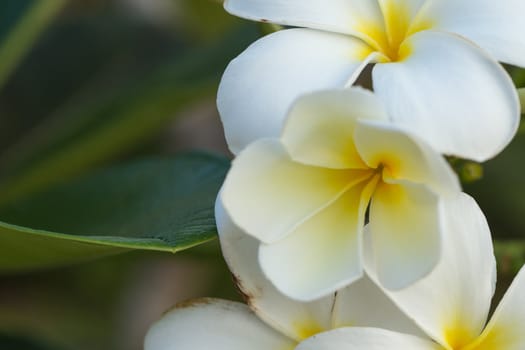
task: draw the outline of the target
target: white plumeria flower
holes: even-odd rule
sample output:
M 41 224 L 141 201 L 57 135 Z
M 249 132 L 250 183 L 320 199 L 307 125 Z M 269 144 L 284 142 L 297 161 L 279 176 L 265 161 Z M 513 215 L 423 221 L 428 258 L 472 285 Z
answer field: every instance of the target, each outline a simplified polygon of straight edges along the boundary
M 459 193 L 460 187 L 456 176 L 443 158 L 424 143 L 399 130 L 389 122 L 380 102 L 370 91 L 354 88 L 344 90 L 319 92 L 300 98 L 292 109 L 280 139 L 262 139 L 251 144 L 236 158 L 226 179 L 220 196 L 225 207 L 234 222 L 248 234 L 259 240 L 259 261 L 265 274 L 281 292 L 295 299 L 306 301 L 315 299 L 333 292 L 362 277 L 361 241 L 366 212 L 370 202 L 369 218 L 375 256 L 380 280 L 386 287 L 394 289 L 403 288 L 429 273 L 439 260 L 441 228 L 440 197 Z
M 444 257 L 434 271 L 426 278 L 405 290 L 392 293 L 388 292 L 391 299 L 427 333 L 427 337 L 414 337 L 385 330 L 368 328 L 354 329 L 341 329 L 314 337 L 295 349 L 300 350 L 408 350 L 525 350 L 525 267 L 520 271 L 487 324 L 486 323 L 494 290 L 496 271 L 492 242 L 489 229 L 483 214 L 472 199 L 464 196 L 462 200 L 448 207 L 449 216 L 455 219 L 448 224 L 456 230 L 450 232 L 455 234 L 445 236 L 443 249 Z
M 333 294 L 317 301 L 308 303 L 297 302 L 279 293 L 264 276 L 257 262 L 258 242 L 235 226 L 218 203 L 217 220 L 223 254 L 235 278 L 239 288 L 246 298 L 248 305 L 229 301 L 214 299 L 202 299 L 182 304 L 169 312 L 151 328 L 146 337 L 145 350 L 283 350 L 291 350 L 307 338 L 324 331 L 347 326 L 380 327 L 393 331 L 423 336 L 423 332 L 399 310 L 373 282 L 366 277 L 347 288 L 341 296 Z
M 373 88 L 386 105 L 391 119 L 406 130 L 418 135 L 441 153 L 483 161 L 499 153 L 513 138 L 519 123 L 520 109 L 516 92 L 511 80 L 496 60 L 525 67 L 525 37 L 522 33 L 522 15 L 525 11 L 525 1 L 519 0 L 225 0 L 225 8 L 231 13 L 245 18 L 305 28 L 283 30 L 258 40 L 230 64 L 224 75 L 219 89 L 218 104 L 230 149 L 236 154 L 257 138 L 278 136 L 291 102 L 302 94 L 324 89 L 347 87 L 353 84 L 368 63 L 377 63 L 373 69 Z

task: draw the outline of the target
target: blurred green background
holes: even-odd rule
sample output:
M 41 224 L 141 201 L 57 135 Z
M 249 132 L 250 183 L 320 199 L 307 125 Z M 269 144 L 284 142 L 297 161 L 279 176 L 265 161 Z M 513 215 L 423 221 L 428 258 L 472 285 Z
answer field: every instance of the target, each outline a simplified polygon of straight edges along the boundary
M 202 296 L 238 298 L 213 236 L 213 222 L 197 216 L 199 227 L 188 225 L 180 203 L 172 203 L 173 197 L 185 194 L 184 201 L 200 195 L 209 203 L 228 165 L 228 155 L 215 105 L 215 94 L 221 74 L 228 62 L 265 31 L 260 26 L 226 15 L 219 0 L 82 0 L 78 1 L 46 0 L 7 0 L 0 3 L 0 219 L 4 223 L 0 230 L 0 346 L 1 350 L 68 349 L 141 349 L 145 330 L 170 306 L 184 299 Z M 525 229 L 525 135 L 521 131 L 512 145 L 499 156 L 484 165 L 482 179 L 465 185 L 465 190 L 474 195 L 486 213 L 496 239 L 502 292 L 525 259 Z M 94 242 L 71 242 L 61 233 L 73 235 L 108 234 Z M 187 177 L 197 177 L 202 191 L 182 191 Z M 480 170 L 471 164 L 455 161 L 456 168 L 466 176 Z M 518 87 L 525 86 L 524 70 L 508 67 Z M 36 236 L 32 229 L 56 232 L 58 237 Z M 157 223 L 150 236 L 144 238 L 142 225 Z M 174 255 L 169 253 L 205 241 L 210 242 Z M 183 241 L 161 241 L 181 232 L 185 233 Z M 64 261 L 54 259 L 58 254 L 69 255 Z M 187 155 L 187 150 L 199 150 L 204 153 Z M 185 178 L 175 169 L 186 168 Z M 165 219 L 172 212 L 177 220 Z M 138 246 L 140 250 L 121 254 Z M 148 207 L 148 217 L 140 215 Z
M 9 0 L 0 4 L 0 220 L 7 223 L 71 234 L 84 234 L 113 229 L 123 231 L 137 225 L 132 213 L 109 207 L 115 204 L 112 198 L 92 197 L 90 206 L 85 203 L 94 186 L 84 186 L 76 193 L 76 179 L 116 176 L 121 166 L 136 176 L 127 180 L 131 186 L 143 186 L 144 190 L 132 192 L 146 205 L 154 207 L 158 214 L 178 214 L 169 201 L 178 178 L 170 178 L 166 164 L 183 151 L 194 150 L 227 154 L 220 123 L 215 106 L 215 94 L 221 74 L 229 61 L 260 35 L 257 25 L 238 20 L 224 13 L 221 2 L 206 0 L 117 0 L 113 1 Z M 91 253 L 80 258 L 89 262 L 62 265 L 49 260 L 50 256 L 70 253 L 73 257 L 78 249 L 67 242 L 61 247 L 0 230 L 0 348 L 4 350 L 47 349 L 140 349 L 148 326 L 177 301 L 202 296 L 236 297 L 229 274 L 221 258 L 216 241 L 179 254 L 138 252 L 123 254 L 117 249 Z M 104 209 L 121 221 L 118 226 L 101 216 Z M 36 269 L 34 264 L 24 265 L 24 258 L 49 268 Z M 119 178 L 105 184 L 105 191 L 110 192 Z M 153 191 L 157 197 L 144 200 L 145 191 Z M 110 255 L 98 261 L 90 256 Z M 160 231 L 174 223 L 167 221 Z M 144 171 L 144 162 L 153 164 Z M 130 195 L 115 190 L 114 195 Z

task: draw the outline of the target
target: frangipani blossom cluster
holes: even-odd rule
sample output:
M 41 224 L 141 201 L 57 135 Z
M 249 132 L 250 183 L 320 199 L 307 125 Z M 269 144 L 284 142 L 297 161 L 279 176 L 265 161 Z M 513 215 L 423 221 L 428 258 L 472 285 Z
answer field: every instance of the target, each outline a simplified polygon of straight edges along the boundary
M 336 293 L 309 303 L 295 301 L 281 294 L 264 276 L 256 260 L 257 241 L 237 228 L 219 207 L 217 219 L 220 227 L 223 253 L 249 305 L 216 299 L 201 299 L 181 304 L 168 313 L 150 329 L 145 341 L 145 350 L 206 350 L 211 348 L 219 350 L 344 350 L 493 350 L 516 350 L 525 348 L 525 305 L 522 300 L 525 290 L 525 270 L 521 271 L 497 308 L 489 323 L 485 325 L 495 287 L 496 268 L 489 228 L 481 211 L 473 199 L 461 193 L 453 199 L 447 200 L 444 206 L 446 220 L 443 241 L 443 258 L 432 273 L 417 283 L 401 291 L 391 292 L 374 283 L 375 275 L 373 264 L 368 265 L 370 275 Z
M 425 278 L 404 290 L 394 292 L 383 289 L 390 299 L 425 332 L 426 337 L 415 337 L 405 334 L 382 329 L 339 329 L 312 337 L 307 345 L 296 349 L 351 350 L 364 349 L 377 350 L 381 349 L 446 350 L 516 350 L 525 348 L 525 267 L 521 269 L 487 323 L 487 321 L 496 282 L 496 267 L 490 231 L 481 210 L 476 206 L 474 200 L 463 195 L 461 199 L 448 204 L 447 225 L 444 238 L 443 258 L 433 272 Z M 373 277 L 374 269 L 372 265 L 369 270 Z
M 487 324 L 496 278 L 496 269 L 490 230 L 481 210 L 470 196 L 462 194 L 458 179 L 442 155 L 453 155 L 482 162 L 496 155 L 509 143 L 518 128 L 520 113 L 518 94 L 499 61 L 525 67 L 525 36 L 520 35 L 520 13 L 525 13 L 524 0 L 225 0 L 225 8 L 233 14 L 250 19 L 296 27 L 279 31 L 258 40 L 228 66 L 219 87 L 218 104 L 228 144 L 235 157 L 216 203 L 216 217 L 223 254 L 248 305 L 207 298 L 179 305 L 151 328 L 146 340 L 146 350 L 194 349 L 317 350 L 431 350 L 524 350 L 525 342 L 525 271 L 521 271 Z M 372 64 L 373 92 L 352 86 L 366 66 Z
M 440 234 L 441 230 L 440 199 L 461 192 L 456 176 L 443 158 L 421 140 L 405 133 L 390 123 L 380 103 L 372 93 L 359 89 L 323 92 L 300 98 L 291 110 L 280 139 L 262 139 L 251 144 L 234 160 L 232 168 L 224 184 L 221 199 L 232 220 L 247 233 L 260 240 L 259 260 L 265 275 L 284 293 L 298 300 L 312 300 L 345 286 L 362 277 L 362 232 L 365 222 L 365 213 L 369 206 L 369 227 L 380 278 L 383 284 L 391 288 L 403 288 L 424 276 L 436 265 L 440 257 Z
M 218 104 L 230 149 L 236 154 L 256 138 L 278 136 L 290 106 L 299 95 L 318 90 L 351 86 L 367 64 L 376 63 L 372 74 L 374 90 L 387 107 L 391 119 L 399 126 L 418 135 L 441 153 L 483 161 L 499 153 L 513 137 L 519 122 L 519 107 L 516 91 L 509 77 L 496 60 L 525 67 L 525 36 L 521 35 L 521 14 L 525 12 L 525 3 L 521 0 L 341 0 L 227 0 L 224 5 L 228 11 L 241 17 L 300 27 L 277 32 L 256 42 L 230 64 L 225 73 L 219 89 Z

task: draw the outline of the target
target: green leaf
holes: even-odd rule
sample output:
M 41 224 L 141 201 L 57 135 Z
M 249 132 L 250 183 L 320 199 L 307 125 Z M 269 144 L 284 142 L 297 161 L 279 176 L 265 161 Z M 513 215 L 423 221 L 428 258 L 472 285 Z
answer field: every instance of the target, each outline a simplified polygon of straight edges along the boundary
M 17 271 L 41 267 L 55 266 L 136 249 L 176 252 L 213 239 L 216 233 L 214 217 L 214 202 L 229 166 L 227 158 L 198 153 L 193 153 L 169 159 L 153 158 L 111 168 L 57 187 L 0 209 L 0 272 Z

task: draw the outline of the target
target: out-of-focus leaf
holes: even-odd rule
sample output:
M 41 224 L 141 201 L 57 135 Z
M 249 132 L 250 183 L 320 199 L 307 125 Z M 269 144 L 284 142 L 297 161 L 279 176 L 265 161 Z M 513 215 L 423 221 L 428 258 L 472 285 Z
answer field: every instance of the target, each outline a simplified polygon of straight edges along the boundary
M 518 134 L 522 134 L 525 133 L 525 123 L 523 123 L 525 112 L 525 88 L 519 88 L 518 91 L 521 107 L 521 115 L 522 113 L 521 119 L 521 123 L 519 127 Z
M 268 35 L 284 29 L 284 27 L 280 25 L 272 23 L 266 22 L 260 22 L 258 23 L 261 33 L 264 35 Z
M 237 24 L 241 22 L 242 20 L 227 13 L 222 6 L 223 0 L 171 0 L 177 3 L 179 16 L 176 19 L 176 24 L 180 29 L 184 30 L 186 34 L 195 39 L 204 41 L 215 40 L 221 36 L 227 31 L 232 29 Z
M 458 176 L 462 184 L 466 184 L 471 183 L 478 181 L 483 178 L 483 168 L 482 164 L 475 162 L 459 158 L 453 157 L 447 157 L 447 160 Z
M 525 222 L 523 219 L 525 216 L 525 175 L 525 163 L 523 155 L 523 151 L 525 148 L 525 134 L 518 134 L 512 142 L 500 155 L 484 164 L 484 175 L 482 179 L 478 181 L 464 186 L 465 191 L 471 194 L 478 202 L 486 215 L 494 236 L 499 239 L 521 239 L 525 238 Z
M 214 201 L 230 163 L 226 158 L 205 154 L 194 153 L 167 159 L 154 158 L 111 168 L 57 187 L 0 209 L 0 272 L 16 271 L 60 265 L 135 249 L 176 252 L 213 239 L 216 232 L 214 217 Z
M 4 38 L 0 46 L 0 88 L 2 87 L 20 61 L 31 48 L 38 37 L 68 0 L 35 0 L 28 6 L 26 1 L 20 1 L 20 6 L 24 6 L 25 11 L 22 16 L 18 18 L 18 22 L 14 23 L 12 28 Z M 15 12 L 19 8 L 14 8 Z M 5 2 L 9 4 L 14 2 Z
M 0 148 L 16 155 L 21 152 L 19 147 L 37 142 L 41 144 L 43 138 L 52 136 L 49 130 L 53 130 L 51 120 L 66 113 L 75 111 L 73 107 L 81 108 L 96 102 L 101 103 L 101 98 L 115 96 L 120 92 L 128 91 L 154 72 L 167 64 L 172 64 L 196 46 L 178 33 L 171 33 L 117 9 L 110 10 L 112 6 L 104 6 L 108 1 L 70 2 L 66 11 L 53 22 L 37 41 L 34 46 L 16 70 L 0 95 Z M 3 172 L 6 161 L 5 151 L 0 157 L 0 172 Z M 103 10 L 96 11 L 93 7 L 107 7 Z
M 519 87 L 518 92 L 522 106 L 525 105 L 525 88 L 520 88 Z
M 515 276 L 523 266 L 525 263 L 525 242 L 521 240 L 499 240 L 495 242 L 495 252 L 498 262 L 498 271 L 502 274 L 510 276 Z
M 206 96 L 211 96 L 215 93 L 220 76 L 229 60 L 257 36 L 256 26 L 248 26 L 241 32 L 236 32 L 231 36 L 208 47 L 197 49 L 173 63 L 164 66 L 139 82 L 110 96 L 104 95 L 94 102 L 83 104 L 74 103 L 74 108 L 68 109 L 54 119 L 52 133 L 57 136 L 46 140 L 43 144 L 36 142 L 28 142 L 30 148 L 22 150 L 15 163 L 11 162 L 9 174 L 5 175 L 0 187 L 0 203 L 6 203 L 74 175 L 128 151 L 138 144 L 145 141 L 164 125 L 172 120 L 178 112 L 192 102 Z
M 29 7 L 33 4 L 35 0 L 20 0 L 16 1 L 0 1 L 0 39 L 2 42 L 17 22 L 23 17 Z
M 515 84 L 518 88 L 524 87 L 525 85 L 525 69 L 519 67 L 511 66 L 506 66 L 506 67 L 512 78 Z
M 0 333 L 0 349 L 5 350 L 63 350 L 54 346 L 43 344 L 32 339 L 27 337 L 9 335 Z

